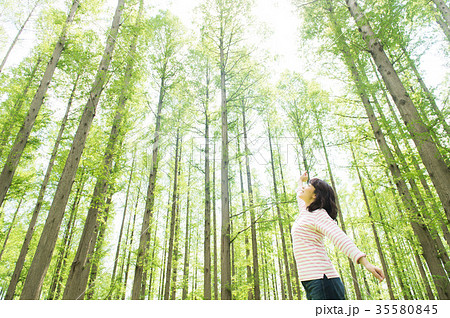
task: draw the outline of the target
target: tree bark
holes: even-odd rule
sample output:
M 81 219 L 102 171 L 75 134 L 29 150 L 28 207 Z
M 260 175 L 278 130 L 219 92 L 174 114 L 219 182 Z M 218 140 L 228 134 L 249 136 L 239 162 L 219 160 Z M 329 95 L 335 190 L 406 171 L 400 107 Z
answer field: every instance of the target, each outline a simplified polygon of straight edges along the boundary
M 365 188 L 360 171 L 353 147 L 350 144 L 352 154 L 360 185 L 370 221 L 373 233 L 377 248 L 378 254 L 380 258 L 382 265 L 383 271 L 385 275 L 388 288 L 389 295 L 391 300 L 395 300 L 395 295 L 394 297 L 393 291 L 390 272 L 382 250 L 379 238 L 378 233 L 374 224 L 371 207 L 370 207 Z
M 432 0 L 435 4 L 437 8 L 441 14 L 447 26 L 450 27 L 450 10 L 445 1 L 443 0 Z
M 41 237 L 26 280 L 24 286 L 21 299 L 38 299 L 40 294 L 43 282 L 50 263 L 52 254 L 55 246 L 59 230 L 69 195 L 73 182 L 93 119 L 95 115 L 95 111 L 97 106 L 106 81 L 107 73 L 118 34 L 119 24 L 124 2 L 124 0 L 119 0 L 106 46 L 104 54 L 100 63 L 96 78 L 90 92 L 88 101 L 83 112 L 79 126 L 76 133 L 57 188 Z M 79 294 L 73 296 L 78 299 Z
M 209 157 L 210 153 L 209 126 L 209 116 L 208 112 L 209 94 L 209 70 L 207 70 L 206 75 L 206 85 L 205 108 L 205 206 L 204 241 L 204 300 L 211 300 L 211 209 L 210 186 L 210 166 Z
M 93 299 L 94 295 L 95 283 L 98 275 L 98 271 L 104 241 L 107 223 L 109 216 L 110 209 L 112 198 L 113 192 L 113 186 L 111 186 L 110 192 L 108 196 L 106 203 L 105 212 L 104 210 L 100 217 L 101 218 L 99 226 L 98 235 L 96 239 L 95 250 L 92 254 L 92 263 L 89 275 L 89 278 L 85 294 L 86 294 L 85 299 L 89 300 Z
M 85 184 L 84 175 L 84 170 L 82 170 L 82 174 L 79 178 L 79 184 L 77 188 L 73 203 L 70 210 L 70 214 L 69 219 L 65 228 L 63 238 L 61 243 L 58 249 L 58 257 L 56 262 L 55 269 L 49 291 L 48 292 L 47 299 L 59 299 L 61 289 L 62 279 L 62 275 L 65 270 L 67 257 L 69 253 L 70 247 L 72 240 L 78 209 L 79 203 L 81 199 L 81 194 L 83 190 Z
M 176 297 L 177 284 L 179 257 L 180 259 L 179 246 L 179 230 L 181 221 L 180 214 L 179 193 L 179 189 L 177 189 L 177 199 L 176 218 L 175 233 L 174 244 L 173 263 L 171 277 L 172 282 L 171 283 L 171 294 L 170 299 L 175 301 Z
M 135 274 L 133 282 L 132 299 L 141 299 L 141 288 L 144 270 L 144 260 L 147 256 L 147 247 L 150 236 L 149 228 L 153 213 L 153 207 L 154 207 L 156 179 L 158 170 L 158 161 L 159 143 L 161 124 L 161 115 L 166 88 L 165 85 L 165 74 L 161 77 L 158 107 L 156 118 L 156 122 L 153 141 L 152 160 L 152 164 L 146 198 L 146 203 L 141 230 L 140 238 L 135 269 Z
M 189 270 L 190 248 L 190 232 L 189 230 L 191 226 L 190 222 L 190 196 L 191 174 L 191 163 L 189 165 L 187 190 L 186 213 L 186 220 L 185 237 L 184 260 L 183 268 L 182 297 L 183 300 L 186 300 L 188 296 L 189 276 Z M 192 162 L 193 151 L 191 148 L 191 158 L 190 162 Z
M 0 251 L 0 261 L 3 254 L 10 235 L 11 231 L 14 226 L 15 221 L 21 205 L 23 200 L 23 198 L 21 198 L 17 207 L 14 214 L 13 213 L 13 218 L 6 234 L 3 244 L 2 248 Z
M 172 199 L 172 204 L 170 221 L 170 231 L 168 251 L 167 261 L 165 282 L 164 295 L 164 300 L 169 300 L 170 292 L 171 274 L 172 270 L 173 254 L 175 242 L 175 229 L 177 221 L 177 205 L 178 173 L 178 165 L 179 161 L 178 159 L 179 153 L 180 131 L 179 133 L 180 128 L 177 128 L 175 151 L 174 174 L 174 179 Z
M 13 299 L 17 284 L 22 271 L 29 248 L 34 232 L 38 216 L 40 212 L 45 192 L 50 179 L 51 174 L 56 158 L 57 153 L 68 118 L 70 110 L 80 75 L 78 74 L 73 87 L 68 103 L 65 114 L 60 125 L 60 129 L 53 148 L 48 166 L 42 183 L 40 189 L 37 201 L 31 217 L 22 247 L 11 279 L 5 299 Z
M 1 206 L 11 185 L 12 180 L 34 124 L 40 109 L 43 103 L 44 98 L 51 81 L 58 62 L 66 42 L 67 31 L 74 18 L 77 9 L 79 5 L 79 0 L 74 0 L 59 39 L 54 49 L 52 56 L 49 61 L 41 82 L 35 94 L 24 122 L 17 135 L 2 171 L 0 175 L 0 206 Z
M 217 239 L 217 232 L 216 211 L 216 207 L 215 184 L 215 152 L 216 154 L 215 148 L 215 144 L 214 142 L 213 153 L 213 169 L 212 167 L 213 172 L 212 183 L 212 203 L 213 225 L 213 249 L 214 257 L 213 261 L 214 269 L 214 300 L 218 300 L 219 295 L 218 290 L 218 262 Z
M 112 296 L 114 292 L 116 283 L 116 273 L 119 257 L 122 238 L 125 221 L 126 216 L 130 190 L 132 178 L 134 170 L 135 160 L 135 156 L 136 154 L 134 152 L 133 158 L 127 189 L 125 201 L 123 214 L 119 235 L 116 251 L 115 255 L 112 275 L 108 294 L 107 299 L 111 299 Z
M 42 60 L 40 56 L 39 56 L 31 71 L 28 82 L 26 84 L 21 94 L 18 98 L 13 107 L 10 111 L 10 115 L 9 120 L 4 122 L 0 136 L 0 158 L 2 157 L 3 151 L 7 145 L 7 143 L 16 122 L 16 117 L 20 112 L 24 102 L 26 100 L 28 91 L 32 85 L 35 75 Z
M 247 295 L 249 300 L 253 300 L 253 288 L 251 288 L 252 284 L 252 275 L 250 263 L 250 254 L 248 234 L 244 231 L 244 235 L 245 255 L 247 264 L 246 267 L 246 271 L 247 285 L 249 286 Z M 245 200 L 244 181 L 243 183 L 242 164 L 241 157 L 240 142 L 238 137 L 237 140 L 239 169 L 240 187 L 241 193 L 242 209 L 244 212 L 245 228 L 248 229 L 247 218 L 247 213 L 245 213 L 246 209 L 247 209 Z
M 220 49 L 220 77 L 221 99 L 221 116 L 222 120 L 221 131 L 222 135 L 221 178 L 221 209 L 222 218 L 221 241 L 221 300 L 232 300 L 231 272 L 230 235 L 231 235 L 230 228 L 229 186 L 228 173 L 229 168 L 228 145 L 228 116 L 226 92 L 226 73 L 225 68 L 226 62 L 223 31 L 223 26 L 221 26 L 221 33 L 219 49 Z
M 105 209 L 105 198 L 107 194 L 108 188 L 113 188 L 112 182 L 113 161 L 116 154 L 117 143 L 120 143 L 122 124 L 127 111 L 126 106 L 132 73 L 136 48 L 137 33 L 132 41 L 130 52 L 130 58 L 128 61 L 124 76 L 124 80 L 116 111 L 102 163 L 100 169 L 101 171 L 96 183 L 77 252 L 70 271 L 63 297 L 63 299 L 77 299 L 85 292 L 89 277 L 93 250 L 97 239 L 97 232 L 100 226 L 99 222 L 102 217 L 98 215 Z
M 450 42 L 450 28 L 448 24 L 445 21 L 440 13 L 436 7 L 430 4 L 434 13 L 434 18 L 435 16 L 436 21 L 443 31 L 448 41 Z
M 250 152 L 248 147 L 248 143 L 245 110 L 245 104 L 242 100 L 242 109 L 244 140 L 244 147 L 246 170 L 247 175 L 248 195 L 249 199 L 250 219 L 251 239 L 252 245 L 253 267 L 253 274 L 254 292 L 255 300 L 261 300 L 260 291 L 259 264 L 258 259 L 257 237 L 256 230 L 256 224 L 254 210 L 253 191 L 251 175 L 249 157 Z
M 270 122 L 268 122 L 268 134 L 271 162 L 272 176 L 274 191 L 278 223 L 281 239 L 283 256 L 288 294 L 289 299 L 291 300 L 293 299 L 291 282 L 289 264 L 287 252 L 287 247 L 285 239 L 284 228 L 282 222 L 283 218 L 281 212 L 279 204 L 279 200 L 277 184 L 276 177 L 273 151 L 272 146 L 272 142 L 270 126 Z
M 127 261 L 125 271 L 125 275 L 122 287 L 123 289 L 121 296 L 121 299 L 124 300 L 126 295 L 126 289 L 128 281 L 129 270 L 131 262 L 131 257 L 133 246 L 133 242 L 135 227 L 138 203 L 139 203 L 140 186 L 139 184 L 138 190 L 138 194 L 135 205 L 133 219 L 130 236 L 129 237 L 130 242 L 129 243 L 129 248 L 127 257 Z M 128 234 L 127 236 L 127 241 L 128 239 Z

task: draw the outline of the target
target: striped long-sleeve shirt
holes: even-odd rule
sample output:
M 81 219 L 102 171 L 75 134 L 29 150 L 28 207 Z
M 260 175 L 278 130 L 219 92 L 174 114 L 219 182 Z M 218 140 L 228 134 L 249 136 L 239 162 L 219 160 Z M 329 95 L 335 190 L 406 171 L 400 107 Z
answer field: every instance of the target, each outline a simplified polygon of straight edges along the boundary
M 300 213 L 296 218 L 293 224 L 291 231 L 294 255 L 297 266 L 300 281 L 305 281 L 323 278 L 324 273 L 329 278 L 334 278 L 339 276 L 329 258 L 324 245 L 324 237 L 327 236 L 332 242 L 336 246 L 356 264 L 358 259 L 366 255 L 358 249 L 351 239 L 339 228 L 336 222 L 328 214 L 324 209 L 319 209 L 312 212 L 307 211 L 305 202 L 299 196 L 297 191 L 297 199 Z

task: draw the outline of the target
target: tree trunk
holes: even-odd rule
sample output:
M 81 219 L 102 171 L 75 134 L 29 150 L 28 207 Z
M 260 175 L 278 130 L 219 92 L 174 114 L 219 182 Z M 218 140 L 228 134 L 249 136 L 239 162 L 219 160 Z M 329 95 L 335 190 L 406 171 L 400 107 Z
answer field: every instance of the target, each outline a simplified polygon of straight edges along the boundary
M 205 113 L 205 206 L 204 241 L 204 300 L 211 300 L 211 223 L 211 210 L 210 187 L 210 169 L 209 154 L 210 150 L 209 139 L 209 116 L 208 112 L 209 92 L 209 78 L 207 73 L 206 79 L 207 83 L 206 88 Z
M 79 179 L 79 184 L 77 188 L 73 203 L 71 207 L 69 219 L 65 228 L 63 238 L 59 248 L 58 249 L 58 257 L 56 262 L 55 269 L 49 291 L 48 292 L 47 299 L 59 299 L 62 281 L 62 275 L 65 269 L 67 257 L 69 253 L 71 242 L 72 244 L 72 240 L 78 209 L 79 203 L 81 199 L 81 194 L 83 190 L 85 184 L 84 175 L 84 170 L 82 170 L 82 173 Z
M 445 1 L 443 0 L 432 0 L 435 4 L 437 8 L 441 14 L 447 26 L 450 27 L 450 10 Z
M 415 252 L 414 255 L 416 261 L 418 265 L 419 270 L 423 280 L 427 293 L 428 299 L 430 300 L 434 300 L 435 298 L 433 293 L 431 287 L 424 269 L 423 264 L 418 253 Z
M 12 229 L 14 226 L 15 221 L 21 205 L 23 200 L 23 197 L 22 197 L 19 202 L 14 214 L 13 213 L 13 218 L 6 234 L 3 244 L 2 248 L 0 251 L 0 261 L 3 254 Z
M 91 252 L 88 251 L 93 249 L 90 246 L 96 242 L 96 231 L 99 227 L 99 214 L 105 205 L 104 203 L 108 188 L 113 188 L 111 179 L 112 171 L 112 166 L 116 150 L 116 145 L 119 140 L 123 121 L 127 111 L 126 104 L 130 88 L 137 42 L 137 32 L 131 42 L 129 54 L 130 58 L 128 59 L 123 82 L 117 108 L 106 149 L 99 178 L 97 180 L 93 195 L 80 242 L 66 285 L 64 293 L 63 299 L 76 299 L 76 297 L 85 291 L 90 269 Z M 141 0 L 137 22 L 138 27 L 143 9 Z
M 178 179 L 176 193 L 177 193 L 176 200 L 176 224 L 175 229 L 174 252 L 174 261 L 173 259 L 174 264 L 172 272 L 171 300 L 176 300 L 177 280 L 178 267 L 180 255 L 179 249 L 180 233 L 179 235 L 181 221 L 180 202 L 180 182 L 181 174 L 182 142 L 180 139 L 180 148 L 178 158 Z
M 178 265 L 180 256 L 179 249 L 179 231 L 181 220 L 180 216 L 179 195 L 179 188 L 177 191 L 177 198 L 176 219 L 175 232 L 174 245 L 173 262 L 171 278 L 172 282 L 171 283 L 171 294 L 170 299 L 175 301 L 176 297 L 177 283 Z
M 302 299 L 301 298 L 301 294 L 300 283 L 293 253 L 292 252 L 292 238 L 289 234 L 288 245 L 288 250 L 291 251 L 289 259 L 290 263 L 291 274 L 291 278 L 294 277 L 295 279 L 295 286 L 292 287 L 296 294 L 298 300 Z M 283 199 L 286 204 L 287 198 L 286 190 L 283 171 L 282 160 L 280 150 L 277 146 L 278 160 L 280 173 L 283 191 Z M 283 214 L 283 219 L 289 219 L 289 214 L 286 218 L 286 211 Z M 288 228 L 288 233 L 292 232 L 291 231 L 291 227 L 289 223 Z
M 216 211 L 216 207 L 215 184 L 215 144 L 214 142 L 213 153 L 213 166 L 212 171 L 213 169 L 212 191 L 213 223 L 213 247 L 214 257 L 213 261 L 214 265 L 214 300 L 218 300 L 219 295 L 218 290 L 218 262 L 217 239 L 217 232 Z
M 222 139 L 221 176 L 221 212 L 222 216 L 221 243 L 221 300 L 232 300 L 231 271 L 230 238 L 230 212 L 228 172 L 229 168 L 228 145 L 228 117 L 226 91 L 226 83 L 225 58 L 223 28 L 222 26 L 219 49 L 220 47 L 220 63 L 221 113 L 222 123 L 221 127 Z
M 398 249 L 393 245 L 394 241 L 391 235 L 391 230 L 386 227 L 386 214 L 382 213 L 385 209 L 381 207 L 378 200 L 375 195 L 373 195 L 375 199 L 376 206 L 378 213 L 380 222 L 383 228 L 383 230 L 386 236 L 386 240 L 388 248 L 390 252 L 393 265 L 393 269 L 395 270 L 397 279 L 404 299 L 412 299 L 408 292 L 408 290 L 405 285 L 404 280 L 402 276 L 402 270 L 399 263 L 398 263 L 396 254 Z M 402 214 L 398 207 L 399 214 Z
M 272 175 L 276 207 L 278 223 L 281 239 L 283 256 L 285 269 L 287 286 L 289 299 L 291 300 L 293 299 L 291 281 L 290 273 L 289 264 L 287 253 L 287 246 L 285 241 L 285 237 L 283 225 L 282 221 L 283 219 L 280 208 L 279 201 L 277 184 L 275 170 L 274 159 L 272 145 L 272 141 L 270 127 L 270 122 L 268 122 L 268 134 L 269 144 L 271 163 Z
M 121 299 L 124 300 L 126 295 L 126 289 L 128 281 L 129 270 L 131 262 L 131 257 L 133 246 L 133 240 L 135 228 L 135 224 L 137 212 L 138 203 L 139 203 L 140 186 L 139 184 L 138 190 L 138 194 L 134 210 L 134 214 L 133 219 L 131 231 L 129 238 L 130 238 L 129 248 L 127 258 L 127 263 L 125 271 L 125 275 L 123 283 L 123 291 L 121 295 Z M 127 241 L 128 239 L 128 234 L 127 236 Z
M 175 244 L 175 229 L 177 221 L 177 217 L 176 213 L 177 207 L 178 171 L 178 165 L 179 161 L 178 158 L 179 154 L 180 132 L 179 133 L 180 128 L 178 126 L 177 130 L 175 150 L 174 175 L 174 181 L 173 188 L 172 201 L 170 229 L 168 252 L 167 261 L 165 282 L 164 295 L 164 300 L 169 300 L 170 288 L 172 267 L 174 246 Z
M 391 278 L 388 266 L 383 253 L 380 242 L 379 238 L 378 233 L 375 227 L 371 208 L 369 204 L 366 192 L 357 161 L 354 150 L 350 143 L 351 150 L 357 173 L 364 199 L 372 229 L 377 248 L 378 254 L 380 258 L 382 265 L 383 271 L 385 275 L 388 288 L 389 295 L 391 300 L 395 300 L 395 299 L 391 282 Z
M 28 140 L 30 134 L 38 114 L 51 81 L 58 62 L 66 42 L 66 34 L 69 26 L 72 22 L 79 4 L 79 0 L 74 0 L 59 39 L 54 50 L 41 81 L 41 83 L 35 94 L 24 122 L 17 135 L 6 162 L 0 175 L 0 206 L 1 206 L 9 189 L 20 159 Z
M 246 271 L 247 285 L 249 286 L 247 295 L 249 300 L 253 300 L 253 288 L 251 288 L 252 284 L 252 275 L 250 263 L 250 256 L 249 241 L 248 236 L 246 232 L 244 232 L 246 263 L 247 263 L 246 267 Z M 237 138 L 238 154 L 239 169 L 240 185 L 241 194 L 242 208 L 243 213 L 244 211 L 245 228 L 248 229 L 247 218 L 246 207 L 244 186 L 242 170 L 242 165 L 241 156 L 240 143 L 239 138 Z
M 191 226 L 190 223 L 190 195 L 191 173 L 191 166 L 193 154 L 193 150 L 191 148 L 191 158 L 189 166 L 188 177 L 187 191 L 186 214 L 185 242 L 184 257 L 183 271 L 182 294 L 182 300 L 186 300 L 188 295 L 189 275 L 189 268 L 190 246 L 190 232 L 189 230 Z
M 96 240 L 95 249 L 91 256 L 92 260 L 91 270 L 90 271 L 88 283 L 86 289 L 86 299 L 89 300 L 93 299 L 94 294 L 95 282 L 98 275 L 98 269 L 101 257 L 102 250 L 103 246 L 105 233 L 107 225 L 112 198 L 113 192 L 110 188 L 111 193 L 109 193 L 105 209 L 100 217 L 101 218 L 99 226 L 98 236 Z
M 152 299 L 153 275 L 153 274 L 155 271 L 156 270 L 154 266 L 151 266 L 150 270 L 150 274 L 148 288 L 148 292 L 147 299 L 150 300 Z M 155 244 L 153 244 L 151 259 L 153 261 L 154 259 L 157 247 L 156 241 L 158 226 L 155 226 L 154 233 L 155 240 Z M 158 216 L 157 217 L 158 219 Z
M 380 42 L 376 37 L 372 29 L 360 8 L 357 5 L 355 0 L 346 0 L 347 5 L 354 19 L 363 38 L 366 42 L 367 46 L 388 89 L 392 96 L 395 103 L 416 146 L 439 196 L 445 211 L 448 220 L 450 221 L 450 170 L 443 159 L 431 137 L 428 129 L 421 119 L 419 114 L 390 61 L 386 55 Z
M 21 299 L 38 299 L 47 270 L 51 260 L 51 256 L 53 252 L 69 195 L 73 182 L 93 119 L 98 102 L 106 81 L 107 74 L 118 33 L 120 18 L 122 12 L 124 0 L 119 0 L 108 39 L 104 54 L 100 63 L 96 78 L 90 92 L 88 101 L 83 112 L 79 126 L 76 133 L 57 188 L 41 237 L 26 280 L 24 286 Z M 79 294 L 70 296 L 77 298 Z
M 0 136 L 0 158 L 2 157 L 3 151 L 7 145 L 8 140 L 13 130 L 15 122 L 16 122 L 16 118 L 20 112 L 24 102 L 26 100 L 28 91 L 32 84 L 37 70 L 42 60 L 40 56 L 39 56 L 31 72 L 29 79 L 24 88 L 22 94 L 18 98 L 13 107 L 10 111 L 10 115 L 9 120 L 4 122 Z
M 259 266 L 258 259 L 257 237 L 256 232 L 256 224 L 254 212 L 253 191 L 251 175 L 249 157 L 250 152 L 248 146 L 246 121 L 245 110 L 245 104 L 242 100 L 242 109 L 244 140 L 244 148 L 246 168 L 247 176 L 248 194 L 249 198 L 250 220 L 251 238 L 252 244 L 253 266 L 253 276 L 254 290 L 255 300 L 261 300 L 260 291 Z
M 39 193 L 36 205 L 32 213 L 32 215 L 18 259 L 16 263 L 15 269 L 11 279 L 5 299 L 13 299 L 16 287 L 24 265 L 26 256 L 28 252 L 32 237 L 33 236 L 37 220 L 42 205 L 45 192 L 50 179 L 51 174 L 56 158 L 57 153 L 67 121 L 79 78 L 81 74 L 78 74 L 73 87 L 64 116 L 61 123 L 59 132 L 54 145 L 50 159 Z
M 306 136 L 304 134 L 303 120 L 300 118 L 298 114 L 297 104 L 295 101 L 294 105 L 294 109 L 290 114 L 289 116 L 293 122 L 296 129 L 295 130 L 301 150 L 302 154 L 302 158 L 304 171 L 310 172 L 310 166 L 307 159 L 307 155 L 305 143 Z M 300 159 L 299 161 L 299 167 L 300 165 Z
M 161 79 L 158 106 L 156 117 L 156 122 L 153 141 L 152 160 L 152 164 L 146 198 L 146 204 L 142 224 L 136 264 L 135 269 L 135 274 L 133 282 L 132 297 L 133 300 L 141 299 L 141 290 L 144 268 L 144 262 L 147 255 L 147 247 L 150 236 L 150 224 L 152 217 L 155 198 L 155 193 L 156 179 L 158 171 L 158 157 L 161 120 L 161 115 L 163 104 L 166 87 L 165 86 L 165 75 Z
M 40 1 L 41 0 L 37 0 L 29 14 L 27 18 L 16 35 L 5 56 L 0 65 L 0 73 L 1 73 L 6 62 L 13 48 L 18 40 L 18 39 L 32 15 L 37 6 Z
M 168 217 L 165 218 L 165 223 L 164 240 L 162 252 L 163 256 L 163 260 L 161 268 L 159 292 L 159 298 L 160 300 L 164 299 L 165 276 L 166 271 L 167 258 L 168 244 L 170 232 L 170 222 Z M 171 198 L 171 194 L 169 191 L 168 196 L 168 201 L 166 205 L 167 207 L 171 206 L 170 202 Z M 170 179 L 168 189 L 170 189 L 172 185 L 171 181 Z M 167 216 L 168 215 L 170 211 L 170 207 L 167 212 Z
M 435 6 L 434 6 L 430 4 L 432 9 L 434 13 L 434 18 L 435 16 L 436 21 L 439 25 L 443 31 L 449 42 L 450 42 L 450 28 L 448 24 L 445 21 L 440 13 Z
M 125 201 L 123 214 L 119 235 L 116 251 L 114 261 L 113 270 L 111 278 L 110 286 L 109 291 L 107 298 L 108 299 L 110 299 L 114 292 L 116 283 L 116 273 L 118 262 L 121 244 L 122 237 L 125 221 L 126 216 L 130 190 L 133 173 L 134 172 L 135 158 L 136 153 L 134 153 L 128 184 L 127 189 Z
M 282 300 L 286 300 L 287 292 L 286 294 L 285 283 L 283 278 L 284 276 L 284 272 L 283 267 L 282 260 L 280 257 L 276 257 L 278 262 L 278 268 L 279 268 L 278 272 L 280 280 L 280 283 Z M 275 232 L 274 233 L 274 238 L 276 250 L 277 251 L 275 255 L 279 256 L 279 251 L 280 249 L 279 245 L 278 238 Z M 275 219 L 276 217 L 274 213 L 272 213 L 273 218 Z

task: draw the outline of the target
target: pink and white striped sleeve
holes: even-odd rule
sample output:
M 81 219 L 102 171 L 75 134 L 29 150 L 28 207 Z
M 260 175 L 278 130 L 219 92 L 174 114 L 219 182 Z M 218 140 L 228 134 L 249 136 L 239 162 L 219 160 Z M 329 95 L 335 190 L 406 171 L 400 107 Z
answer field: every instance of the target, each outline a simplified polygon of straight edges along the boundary
M 297 196 L 296 194 L 298 204 L 299 212 L 300 213 L 304 211 L 306 211 L 306 204 L 304 200 L 300 198 L 300 193 L 301 189 L 299 188 L 296 189 Z
M 316 226 L 317 230 L 321 232 L 327 236 L 332 242 L 332 243 L 355 263 L 357 263 L 358 259 L 367 255 L 360 251 L 354 243 L 342 230 L 337 224 L 328 214 L 324 209 L 314 211 L 314 213 L 317 213 Z

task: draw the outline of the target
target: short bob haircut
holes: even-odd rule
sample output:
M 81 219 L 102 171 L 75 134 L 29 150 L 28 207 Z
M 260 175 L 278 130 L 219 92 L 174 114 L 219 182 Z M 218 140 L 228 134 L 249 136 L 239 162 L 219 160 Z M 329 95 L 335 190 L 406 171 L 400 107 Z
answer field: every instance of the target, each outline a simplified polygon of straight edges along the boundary
M 336 202 L 336 196 L 334 191 L 332 187 L 326 182 L 322 180 L 317 178 L 312 178 L 309 183 L 315 188 L 314 194 L 315 192 L 316 198 L 307 208 L 308 211 L 312 212 L 321 208 L 325 209 L 330 217 L 334 220 L 336 220 L 338 212 L 338 208 Z

